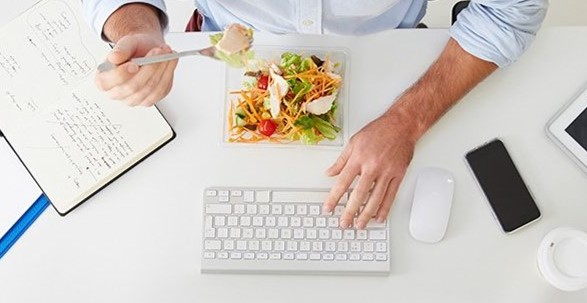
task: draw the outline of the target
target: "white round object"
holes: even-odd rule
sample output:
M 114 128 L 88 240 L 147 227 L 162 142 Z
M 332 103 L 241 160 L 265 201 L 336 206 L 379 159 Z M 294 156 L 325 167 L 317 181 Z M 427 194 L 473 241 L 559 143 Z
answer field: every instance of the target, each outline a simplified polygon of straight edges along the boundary
M 575 291 L 587 288 L 587 233 L 572 228 L 562 227 L 553 230 L 545 236 L 539 247 L 537 259 L 540 271 L 545 279 L 551 284 L 557 288 L 566 291 Z

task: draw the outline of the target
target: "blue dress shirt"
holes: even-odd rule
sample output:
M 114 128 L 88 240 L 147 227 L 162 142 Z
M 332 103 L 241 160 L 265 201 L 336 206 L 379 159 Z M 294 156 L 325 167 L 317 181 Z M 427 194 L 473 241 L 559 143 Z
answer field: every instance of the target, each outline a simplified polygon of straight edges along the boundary
M 219 31 L 231 23 L 242 23 L 257 30 L 278 33 L 290 33 L 294 32 L 313 34 L 363 35 L 394 28 L 406 28 L 415 27 L 425 14 L 427 0 L 244 0 L 196 0 L 196 6 L 204 18 L 203 31 Z M 500 67 L 507 66 L 516 60 L 531 44 L 546 14 L 548 0 L 473 0 L 468 7 L 460 13 L 457 21 L 450 29 L 450 35 L 468 52 L 479 58 L 496 63 Z M 167 25 L 164 0 L 82 0 L 85 15 L 97 33 L 101 33 L 104 23 L 111 14 L 122 5 L 133 2 L 147 3 L 161 10 L 163 27 Z

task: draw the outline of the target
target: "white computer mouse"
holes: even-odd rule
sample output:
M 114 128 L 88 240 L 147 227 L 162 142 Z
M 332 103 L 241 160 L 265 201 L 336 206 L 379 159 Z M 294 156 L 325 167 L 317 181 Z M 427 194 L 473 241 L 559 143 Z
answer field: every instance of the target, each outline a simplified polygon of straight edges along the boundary
M 437 243 L 443 238 L 449 221 L 454 189 L 454 178 L 450 172 L 444 169 L 435 167 L 428 167 L 421 170 L 417 179 L 414 192 L 410 218 L 409 229 L 413 238 L 419 241 L 429 243 Z

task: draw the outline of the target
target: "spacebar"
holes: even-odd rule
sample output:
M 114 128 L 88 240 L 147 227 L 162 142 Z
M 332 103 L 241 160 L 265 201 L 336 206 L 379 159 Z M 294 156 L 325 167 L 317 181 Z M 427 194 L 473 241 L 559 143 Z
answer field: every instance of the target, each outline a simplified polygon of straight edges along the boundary
M 323 203 L 328 196 L 329 192 L 325 191 L 306 192 L 300 191 L 272 191 L 272 202 L 281 203 Z M 345 203 L 347 198 L 346 192 L 341 199 L 341 203 Z

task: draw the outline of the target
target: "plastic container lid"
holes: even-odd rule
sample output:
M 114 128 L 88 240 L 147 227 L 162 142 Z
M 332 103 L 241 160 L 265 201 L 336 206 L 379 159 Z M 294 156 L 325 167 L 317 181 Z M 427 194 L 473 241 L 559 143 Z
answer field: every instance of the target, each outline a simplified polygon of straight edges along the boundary
M 587 288 L 587 233 L 572 228 L 562 227 L 554 230 L 547 234 L 540 245 L 538 252 L 538 266 L 545 279 L 551 284 L 559 289 L 567 291 L 575 291 Z

